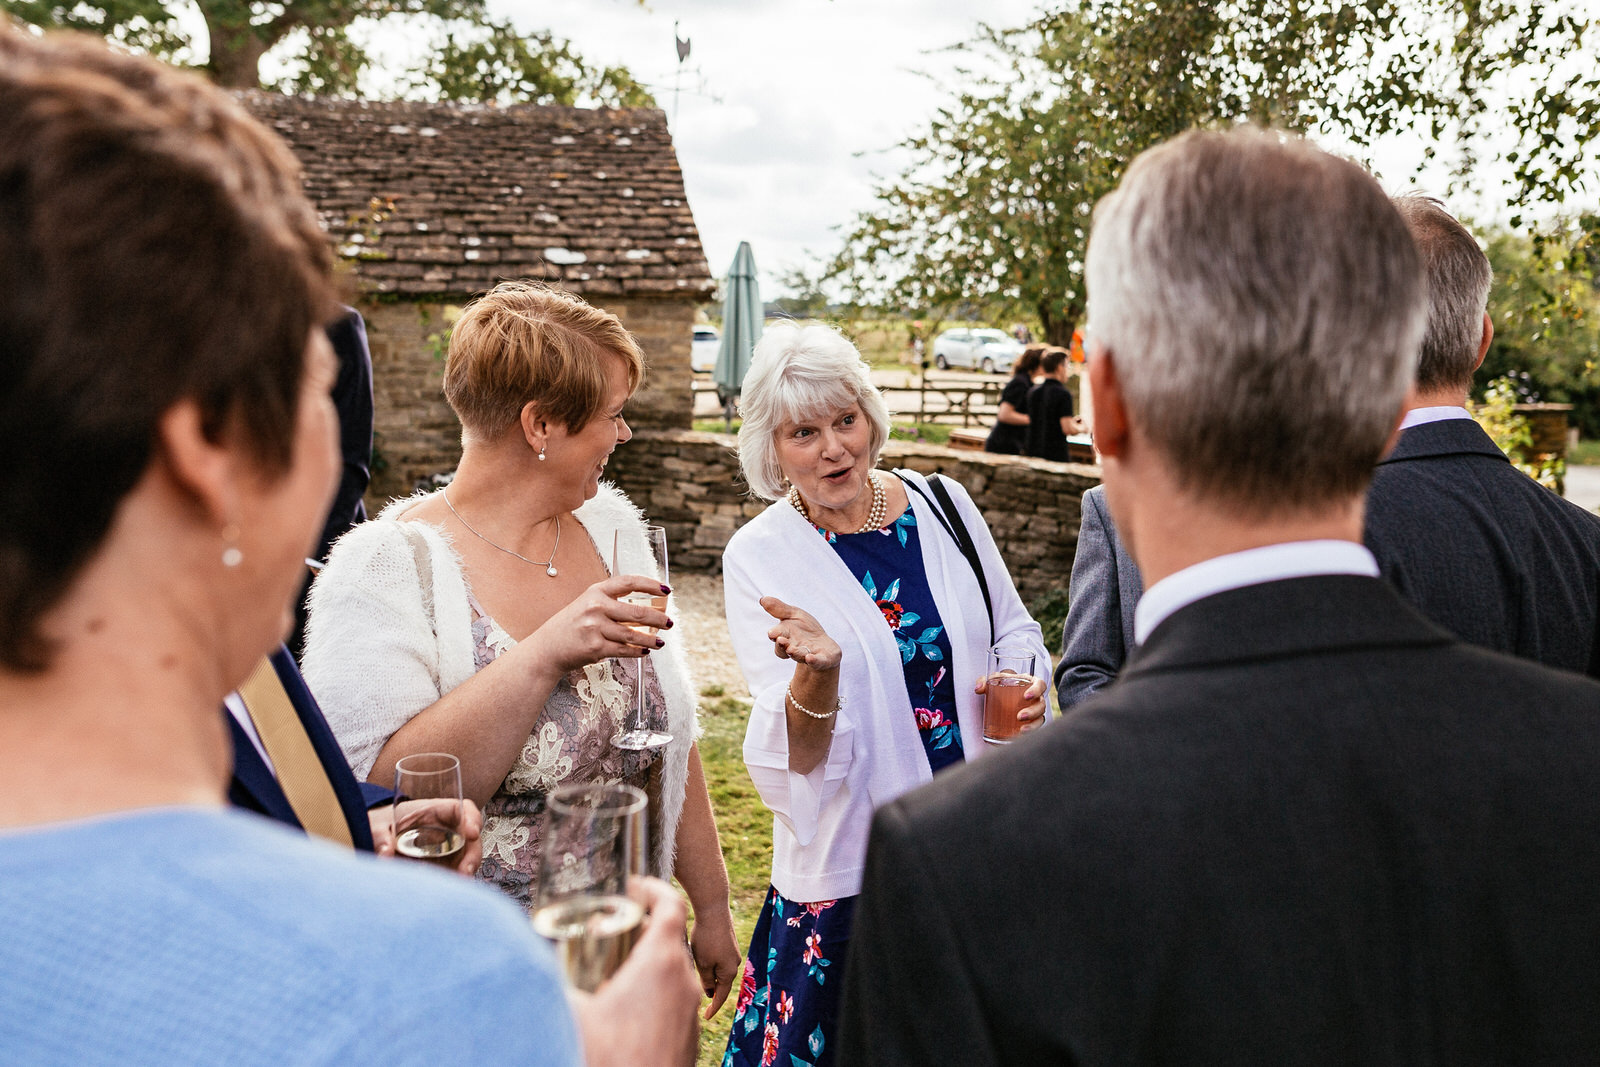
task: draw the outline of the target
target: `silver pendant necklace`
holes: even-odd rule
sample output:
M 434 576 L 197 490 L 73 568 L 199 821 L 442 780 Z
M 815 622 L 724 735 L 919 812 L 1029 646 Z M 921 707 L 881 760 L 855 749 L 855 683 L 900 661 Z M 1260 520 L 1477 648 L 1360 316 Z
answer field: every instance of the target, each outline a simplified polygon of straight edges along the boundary
M 456 518 L 468 531 L 488 545 L 534 566 L 545 568 L 545 573 L 552 578 L 559 576 L 554 563 L 559 547 L 561 529 L 559 519 L 559 514 L 555 516 L 555 541 L 550 559 L 546 561 L 534 561 L 511 549 L 505 547 L 491 540 L 471 526 L 454 507 L 448 496 L 447 490 L 442 490 L 441 494 L 448 508 Z

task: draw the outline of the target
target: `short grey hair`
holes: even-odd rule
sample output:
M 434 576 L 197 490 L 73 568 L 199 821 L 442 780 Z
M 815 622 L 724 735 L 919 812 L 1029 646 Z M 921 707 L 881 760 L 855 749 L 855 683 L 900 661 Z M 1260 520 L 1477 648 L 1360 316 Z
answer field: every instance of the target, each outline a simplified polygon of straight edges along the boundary
M 1396 197 L 1395 204 L 1412 235 L 1425 269 L 1429 291 L 1429 315 L 1416 377 L 1417 388 L 1424 393 L 1446 388 L 1469 390 L 1476 368 L 1484 315 L 1493 278 L 1490 262 L 1472 234 L 1437 199 L 1420 195 Z
M 783 423 L 820 417 L 857 403 L 870 423 L 871 465 L 876 466 L 890 430 L 888 406 L 870 378 L 870 370 L 853 344 L 834 328 L 822 323 L 783 322 L 768 326 L 756 346 L 742 390 L 738 454 L 744 478 L 755 496 L 774 501 L 785 494 L 784 476 L 777 458 L 777 435 Z
M 1181 487 L 1261 517 L 1319 507 L 1362 494 L 1393 430 L 1414 371 L 1426 316 L 1426 285 L 1413 241 L 1395 207 L 1370 174 L 1297 138 L 1242 126 L 1228 132 L 1192 131 L 1140 154 L 1115 190 L 1097 205 L 1087 261 L 1089 335 L 1109 351 L 1127 408 L 1171 466 Z

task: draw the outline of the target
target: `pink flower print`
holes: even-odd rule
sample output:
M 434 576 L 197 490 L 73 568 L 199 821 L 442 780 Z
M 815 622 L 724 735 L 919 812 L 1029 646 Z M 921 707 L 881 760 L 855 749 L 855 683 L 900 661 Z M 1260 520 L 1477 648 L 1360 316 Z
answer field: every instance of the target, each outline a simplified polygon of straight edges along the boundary
M 804 963 L 809 965 L 822 957 L 822 952 L 820 935 L 814 932 L 806 936 L 806 945 L 802 958 Z
M 794 1009 L 794 1004 L 791 996 L 786 992 L 780 990 L 776 1002 L 775 1010 L 781 1022 L 786 1025 L 791 1019 Z
M 740 988 L 736 1004 L 736 1016 L 743 1014 L 754 998 L 756 990 L 756 982 L 754 966 L 751 960 L 747 958 L 744 963 L 743 971 Z
M 834 906 L 837 902 L 836 900 L 829 900 L 825 901 L 805 903 L 804 907 L 807 912 L 814 917 L 820 916 L 821 912 Z
M 778 1024 L 770 1022 L 766 1026 L 763 1037 L 763 1048 L 761 1062 L 762 1067 L 769 1067 L 775 1060 L 778 1052 L 779 1036 Z
M 801 917 L 798 913 L 794 915 L 790 916 L 785 920 L 788 926 L 797 928 L 801 925 Z

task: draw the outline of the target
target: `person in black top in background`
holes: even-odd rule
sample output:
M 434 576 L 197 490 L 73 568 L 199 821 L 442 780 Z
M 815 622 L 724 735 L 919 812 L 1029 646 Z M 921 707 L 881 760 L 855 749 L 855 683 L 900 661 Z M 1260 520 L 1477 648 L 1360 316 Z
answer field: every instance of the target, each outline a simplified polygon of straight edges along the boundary
M 1013 369 L 1013 376 L 1002 391 L 997 420 L 985 443 L 985 451 L 1000 454 L 1023 454 L 1025 446 L 1029 418 L 1027 412 L 1027 395 L 1033 385 L 1033 376 L 1038 370 L 1046 345 L 1029 345 L 1020 355 Z
M 1032 388 L 1027 397 L 1028 426 L 1026 432 L 1025 454 L 1033 457 L 1063 462 L 1068 460 L 1066 436 L 1081 431 L 1081 423 L 1074 416 L 1073 398 L 1066 388 L 1068 350 L 1052 346 L 1043 355 L 1040 368 L 1045 377 L 1040 383 Z
M 331 393 L 339 419 L 342 466 L 339 488 L 330 508 L 314 558 L 324 561 L 332 544 L 350 528 L 366 520 L 363 496 L 369 484 L 374 420 L 373 374 L 364 320 L 357 310 L 346 306 L 343 315 L 325 329 L 338 361 L 338 375 Z M 308 614 L 306 600 L 312 576 L 308 573 L 296 604 L 295 625 L 287 644 L 297 662 L 303 653 L 305 628 Z

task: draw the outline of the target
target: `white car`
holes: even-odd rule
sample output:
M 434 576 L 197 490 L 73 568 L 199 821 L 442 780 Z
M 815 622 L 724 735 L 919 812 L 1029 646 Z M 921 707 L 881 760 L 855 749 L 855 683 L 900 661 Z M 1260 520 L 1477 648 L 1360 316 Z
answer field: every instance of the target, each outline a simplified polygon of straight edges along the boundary
M 978 369 L 986 373 L 1007 373 L 1024 348 L 1000 329 L 982 328 L 958 328 L 943 332 L 935 341 L 933 353 L 935 365 L 940 369 L 959 367 Z
M 714 370 L 720 346 L 720 337 L 716 328 L 708 325 L 698 325 L 694 327 L 690 359 L 692 372 L 708 373 Z

